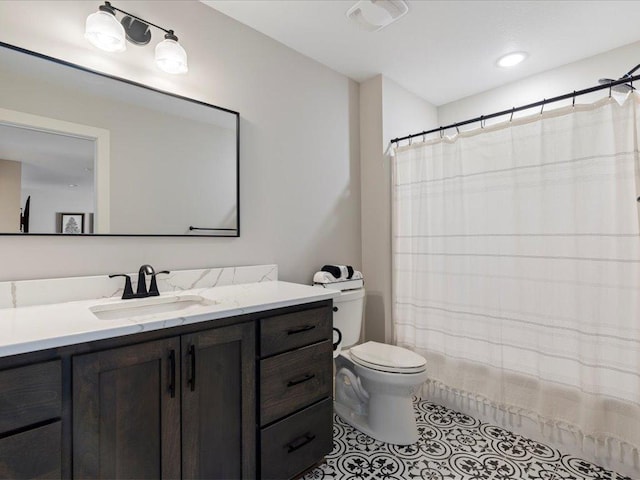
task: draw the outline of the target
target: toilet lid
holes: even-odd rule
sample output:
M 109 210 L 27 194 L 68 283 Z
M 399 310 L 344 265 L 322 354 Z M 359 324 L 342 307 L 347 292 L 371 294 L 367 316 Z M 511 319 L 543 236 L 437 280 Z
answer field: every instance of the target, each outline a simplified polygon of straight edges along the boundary
M 367 367 L 383 371 L 395 373 L 413 373 L 425 371 L 426 366 L 426 362 L 425 358 L 418 354 L 407 349 L 396 346 L 370 341 L 363 344 L 355 346 L 350 349 L 351 357 L 353 361 Z

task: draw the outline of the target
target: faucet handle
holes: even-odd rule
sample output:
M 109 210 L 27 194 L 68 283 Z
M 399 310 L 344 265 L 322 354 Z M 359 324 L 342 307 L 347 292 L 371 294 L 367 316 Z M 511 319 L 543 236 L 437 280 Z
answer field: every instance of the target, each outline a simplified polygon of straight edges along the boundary
M 111 274 L 113 275 L 109 275 L 109 278 L 121 277 L 125 277 L 125 285 L 122 297 L 122 299 L 129 299 L 134 298 L 134 297 L 131 280 L 130 276 L 125 274 Z
M 166 270 L 162 270 L 164 271 L 154 272 L 151 276 L 151 281 L 148 294 L 150 296 L 159 296 L 159 293 L 156 280 L 156 276 L 160 274 L 170 274 L 170 271 Z

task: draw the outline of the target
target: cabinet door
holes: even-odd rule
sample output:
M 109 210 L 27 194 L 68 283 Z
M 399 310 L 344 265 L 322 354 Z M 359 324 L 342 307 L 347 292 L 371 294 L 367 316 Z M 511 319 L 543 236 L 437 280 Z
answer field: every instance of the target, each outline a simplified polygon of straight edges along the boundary
M 180 478 L 180 399 L 179 336 L 168 339 L 150 342 L 73 357 L 73 473 L 75 478 L 92 479 L 141 479 Z
M 222 479 L 255 478 L 255 453 L 256 449 L 255 432 L 255 329 L 253 323 L 245 323 L 182 336 L 182 363 L 183 367 L 182 404 L 182 436 L 183 446 L 182 473 L 184 479 Z

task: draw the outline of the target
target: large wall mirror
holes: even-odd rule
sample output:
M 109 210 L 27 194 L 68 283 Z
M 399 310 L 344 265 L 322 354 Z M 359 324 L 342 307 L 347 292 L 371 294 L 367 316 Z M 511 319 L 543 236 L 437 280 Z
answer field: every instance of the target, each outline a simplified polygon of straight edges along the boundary
M 22 234 L 239 236 L 239 113 L 109 76 L 0 42 L 0 234 Z

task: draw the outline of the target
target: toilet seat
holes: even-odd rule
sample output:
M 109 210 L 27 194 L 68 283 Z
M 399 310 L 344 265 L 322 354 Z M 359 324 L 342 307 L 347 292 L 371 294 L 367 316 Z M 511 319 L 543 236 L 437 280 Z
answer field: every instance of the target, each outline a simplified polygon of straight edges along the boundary
M 400 373 L 407 374 L 423 372 L 426 368 L 426 360 L 420 355 L 407 349 L 401 347 L 370 341 L 353 347 L 349 350 L 352 360 L 357 364 L 372 369 L 390 373 Z

